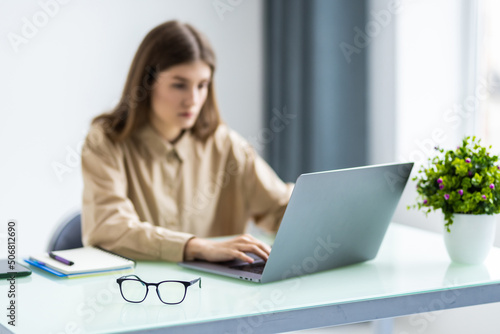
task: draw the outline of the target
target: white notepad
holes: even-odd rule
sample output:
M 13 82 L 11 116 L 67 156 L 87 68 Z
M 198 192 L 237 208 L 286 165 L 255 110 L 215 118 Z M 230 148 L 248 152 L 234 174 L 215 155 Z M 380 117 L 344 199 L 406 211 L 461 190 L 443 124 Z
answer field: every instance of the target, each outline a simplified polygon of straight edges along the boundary
M 83 274 L 88 274 L 105 271 L 130 269 L 135 266 L 135 262 L 132 260 L 104 250 L 96 247 L 87 246 L 85 247 L 51 252 L 54 254 L 74 263 L 73 265 L 68 265 L 51 258 L 48 253 L 30 257 L 30 260 L 34 260 L 40 264 L 66 275 Z

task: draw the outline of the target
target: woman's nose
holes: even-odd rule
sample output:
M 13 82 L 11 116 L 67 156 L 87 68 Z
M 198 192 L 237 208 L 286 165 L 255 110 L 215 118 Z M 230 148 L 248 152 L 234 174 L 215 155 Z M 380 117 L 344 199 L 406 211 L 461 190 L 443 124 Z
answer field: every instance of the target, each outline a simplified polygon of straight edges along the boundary
M 200 97 L 198 91 L 195 86 L 195 88 L 189 90 L 186 97 L 185 98 L 185 104 L 189 106 L 192 106 L 197 104 Z

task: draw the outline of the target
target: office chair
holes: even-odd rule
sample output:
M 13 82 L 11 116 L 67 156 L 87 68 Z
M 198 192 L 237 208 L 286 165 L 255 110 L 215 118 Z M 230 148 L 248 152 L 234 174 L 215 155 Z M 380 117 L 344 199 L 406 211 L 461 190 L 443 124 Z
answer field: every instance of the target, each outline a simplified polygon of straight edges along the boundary
M 64 221 L 58 226 L 51 239 L 48 246 L 48 251 L 51 251 L 69 249 L 83 247 L 82 241 L 81 228 L 81 216 L 80 211 L 72 216 L 68 219 Z

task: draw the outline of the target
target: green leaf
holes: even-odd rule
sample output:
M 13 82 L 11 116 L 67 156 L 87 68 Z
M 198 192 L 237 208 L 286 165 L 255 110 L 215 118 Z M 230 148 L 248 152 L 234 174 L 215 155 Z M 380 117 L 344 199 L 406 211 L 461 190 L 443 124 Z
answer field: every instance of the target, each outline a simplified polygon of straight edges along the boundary
M 475 173 L 474 176 L 471 181 L 472 185 L 476 186 L 477 187 L 481 185 L 481 182 L 483 177 L 477 173 Z

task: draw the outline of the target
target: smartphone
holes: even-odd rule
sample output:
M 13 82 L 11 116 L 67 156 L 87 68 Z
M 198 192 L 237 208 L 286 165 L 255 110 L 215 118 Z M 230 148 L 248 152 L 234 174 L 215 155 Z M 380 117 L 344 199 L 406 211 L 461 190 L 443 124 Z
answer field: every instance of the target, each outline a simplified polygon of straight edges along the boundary
M 10 278 L 13 276 L 18 277 L 27 276 L 31 274 L 31 270 L 29 268 L 22 265 L 17 262 L 15 262 L 13 271 L 10 265 L 12 262 L 6 259 L 0 259 L 0 279 L 3 278 Z

